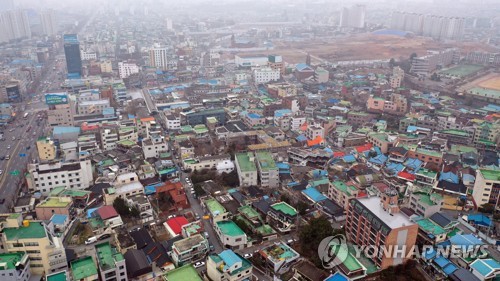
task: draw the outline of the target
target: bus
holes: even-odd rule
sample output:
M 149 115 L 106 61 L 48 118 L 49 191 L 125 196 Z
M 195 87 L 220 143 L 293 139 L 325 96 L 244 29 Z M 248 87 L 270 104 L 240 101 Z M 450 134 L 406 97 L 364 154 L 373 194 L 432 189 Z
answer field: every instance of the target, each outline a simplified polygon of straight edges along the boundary
M 27 118 L 29 114 L 30 113 L 24 113 L 24 114 L 23 118 L 26 119 L 27 119 Z

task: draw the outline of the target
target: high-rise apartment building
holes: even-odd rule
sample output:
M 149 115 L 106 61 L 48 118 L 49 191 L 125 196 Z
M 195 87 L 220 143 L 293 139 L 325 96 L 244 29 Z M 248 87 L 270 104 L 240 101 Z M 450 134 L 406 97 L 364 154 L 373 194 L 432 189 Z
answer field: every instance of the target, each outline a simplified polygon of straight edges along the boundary
M 13 40 L 24 38 L 31 38 L 31 31 L 27 15 L 25 11 L 19 9 L 17 10 L 10 10 L 0 13 L 0 42 L 7 42 Z
M 168 68 L 167 61 L 167 48 L 165 47 L 161 47 L 159 44 L 155 44 L 150 50 L 149 52 L 150 66 L 155 67 L 162 70 L 167 70 Z
M 40 21 L 42 26 L 42 30 L 43 34 L 48 36 L 52 36 L 56 35 L 57 31 L 57 27 L 55 19 L 55 14 L 54 10 L 45 10 L 40 13 Z
M 463 38 L 465 26 L 465 19 L 456 17 L 447 17 L 435 15 L 427 15 L 397 11 L 392 13 L 391 26 L 392 29 L 402 30 L 412 32 L 416 34 L 434 38 L 440 40 L 444 39 L 459 40 Z
M 80 77 L 82 73 L 82 62 L 80 50 L 80 44 L 78 38 L 76 34 L 65 34 L 63 38 L 64 42 L 64 47 L 67 69 L 68 77 Z
M 366 5 L 355 5 L 351 7 L 350 8 L 346 7 L 343 8 L 341 12 L 340 21 L 340 27 L 359 28 L 364 28 L 365 26 Z
M 399 212 L 397 191 L 389 190 L 379 197 L 358 198 L 350 200 L 347 208 L 346 229 L 346 236 L 349 241 L 360 246 L 373 246 L 377 249 L 387 249 L 388 255 L 383 251 L 379 251 L 373 260 L 374 264 L 382 269 L 406 262 L 408 254 L 412 249 L 415 244 L 418 232 L 418 225 L 412 222 L 404 215 Z M 400 252 L 394 252 L 396 247 Z

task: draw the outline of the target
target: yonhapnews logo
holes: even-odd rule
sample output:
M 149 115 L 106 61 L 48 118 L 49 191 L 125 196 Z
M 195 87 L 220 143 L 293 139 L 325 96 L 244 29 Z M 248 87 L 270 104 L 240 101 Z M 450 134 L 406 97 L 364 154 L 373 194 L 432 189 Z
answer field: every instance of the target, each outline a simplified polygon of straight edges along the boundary
M 322 262 L 322 264 L 325 269 L 331 269 L 338 265 L 342 263 L 347 259 L 348 255 L 348 249 L 346 241 L 346 237 L 343 235 L 337 235 L 333 236 L 329 236 L 323 239 L 320 243 L 318 249 L 318 255 Z

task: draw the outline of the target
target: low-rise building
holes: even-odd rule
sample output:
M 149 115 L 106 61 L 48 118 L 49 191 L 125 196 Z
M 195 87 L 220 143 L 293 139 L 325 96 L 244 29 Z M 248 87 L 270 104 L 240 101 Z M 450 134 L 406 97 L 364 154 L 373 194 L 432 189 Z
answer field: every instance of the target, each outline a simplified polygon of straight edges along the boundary
M 271 205 L 267 214 L 267 219 L 270 225 L 274 226 L 279 232 L 283 233 L 287 233 L 291 231 L 295 226 L 296 221 L 298 216 L 297 210 L 285 202 L 279 202 Z
M 67 269 L 67 264 L 65 250 L 61 239 L 55 236 L 43 222 L 39 221 L 34 221 L 22 220 L 21 214 L 11 214 L 6 220 L 1 231 L 1 241 L 5 252 L 10 253 L 16 253 L 20 251 L 26 252 L 30 259 L 31 273 L 40 275 L 49 272 L 57 272 Z
M 37 191 L 46 196 L 50 191 L 56 187 L 62 187 L 76 189 L 85 189 L 90 187 L 93 183 L 93 177 L 92 168 L 90 160 L 85 160 L 78 162 L 73 162 L 67 163 L 59 161 L 54 163 L 48 163 L 44 164 L 40 163 L 32 164 L 28 164 L 28 174 L 27 178 L 28 188 L 33 191 Z
M 271 153 L 263 151 L 255 153 L 257 166 L 259 174 L 260 185 L 263 187 L 268 187 L 275 188 L 279 186 L 279 170 L 273 158 Z
M 200 234 L 196 234 L 175 242 L 173 243 L 172 248 L 171 256 L 173 261 L 176 266 L 182 266 L 186 264 L 193 263 L 205 257 L 209 250 L 209 246 L 208 242 L 205 237 Z
M 210 215 L 210 220 L 211 218 L 212 223 L 216 223 L 216 222 L 225 220 L 229 219 L 230 214 L 218 201 L 213 198 L 209 198 L 205 200 L 204 200 L 202 204 L 207 210 Z
M 300 255 L 293 249 L 284 243 L 282 242 L 278 242 L 260 250 L 258 253 L 258 258 L 262 259 L 266 267 L 271 269 L 275 273 L 283 273 L 289 270 L 291 265 L 300 258 Z
M 214 224 L 214 229 L 218 236 L 220 241 L 224 247 L 232 249 L 244 249 L 247 245 L 247 235 L 241 229 L 237 224 L 229 220 L 224 221 L 219 221 Z
M 3 281 L 28 281 L 31 276 L 31 271 L 29 256 L 24 252 L 8 252 L 6 253 L 0 253 L 0 279 Z
M 342 181 L 334 181 L 329 183 L 328 193 L 328 197 L 344 208 L 344 209 L 348 207 L 349 200 L 358 196 L 358 191 L 359 191 L 355 186 L 348 184 L 347 184 Z
M 93 258 L 90 256 L 86 256 L 70 262 L 72 276 L 73 280 L 88 281 L 95 281 L 99 280 L 98 270 Z
M 123 256 L 116 248 L 111 246 L 109 242 L 105 242 L 95 246 L 96 254 L 100 276 L 100 280 L 105 281 L 126 281 L 128 280 L 126 267 L 125 260 Z
M 142 140 L 142 147 L 145 159 L 152 158 L 159 158 L 161 152 L 165 152 L 168 151 L 168 145 L 163 136 L 157 135 L 153 136 L 152 134 L 151 137 L 146 139 Z
M 183 161 L 183 165 L 185 169 L 198 170 L 208 169 L 212 169 L 216 168 L 218 163 L 222 161 L 230 161 L 231 157 L 231 156 L 227 154 L 223 154 L 221 155 L 207 156 L 195 158 L 196 159 L 187 159 Z
M 489 203 L 495 204 L 499 197 L 500 189 L 500 171 L 498 170 L 478 169 L 476 173 L 476 178 L 473 190 L 472 195 L 475 201 L 479 206 L 484 204 Z
M 253 74 L 254 82 L 258 84 L 264 84 L 273 81 L 277 81 L 279 80 L 281 75 L 280 70 L 275 70 L 269 67 L 261 67 L 263 68 L 258 68 L 253 71 Z
M 38 154 L 39 159 L 42 161 L 47 161 L 54 160 L 57 156 L 57 148 L 55 144 L 51 139 L 45 137 L 41 137 L 37 139 L 36 143 Z
M 229 250 L 225 250 L 218 254 L 208 255 L 206 264 L 207 270 L 207 274 L 210 280 L 217 281 L 235 281 L 250 280 L 252 276 L 253 265 L 247 260 L 239 255 L 228 249 Z
M 253 153 L 248 152 L 246 153 L 240 153 L 236 154 L 235 160 L 236 164 L 236 169 L 237 169 L 240 186 L 246 186 L 257 185 L 258 183 L 257 168 L 255 163 L 255 159 Z
M 73 201 L 71 197 L 48 197 L 43 201 L 38 204 L 35 208 L 36 214 L 38 219 L 43 220 L 49 220 L 54 214 L 65 215 L 72 218 L 74 214 Z
M 412 193 L 410 195 L 409 205 L 410 209 L 414 211 L 418 215 L 427 218 L 433 215 L 434 213 L 439 212 L 443 203 L 443 196 L 437 193 L 432 193 L 430 189 L 426 188 Z

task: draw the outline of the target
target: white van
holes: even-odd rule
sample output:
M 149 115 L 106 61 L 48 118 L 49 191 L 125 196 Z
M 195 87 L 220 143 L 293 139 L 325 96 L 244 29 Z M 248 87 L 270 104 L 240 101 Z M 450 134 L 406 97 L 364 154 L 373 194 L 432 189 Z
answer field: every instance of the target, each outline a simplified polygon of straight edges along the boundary
M 89 245 L 93 243 L 97 242 L 97 237 L 94 236 L 89 238 L 85 241 L 86 246 L 87 245 Z

